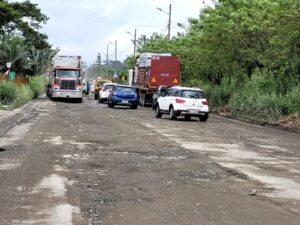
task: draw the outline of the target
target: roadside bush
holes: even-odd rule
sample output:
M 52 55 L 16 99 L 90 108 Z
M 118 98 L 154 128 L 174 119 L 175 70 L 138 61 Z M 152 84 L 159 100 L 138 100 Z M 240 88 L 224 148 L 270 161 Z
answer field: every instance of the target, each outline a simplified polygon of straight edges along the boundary
M 209 102 L 211 106 L 215 107 L 227 105 L 232 95 L 235 91 L 237 87 L 236 83 L 237 83 L 235 79 L 224 78 L 221 83 L 222 84 L 218 85 L 209 82 L 205 82 L 197 80 L 191 80 L 189 84 L 189 86 L 199 87 L 200 88 L 204 91 L 205 95 Z
M 296 86 L 292 89 L 292 90 L 287 93 L 287 99 L 289 99 L 291 107 L 288 113 L 298 113 L 300 116 L 300 85 Z
M 17 93 L 17 88 L 15 84 L 14 83 L 3 80 L 0 80 L 0 103 L 3 104 L 8 104 L 12 102 L 16 99 Z
M 276 89 L 276 83 L 273 79 L 269 77 L 259 76 L 253 76 L 251 80 L 246 83 L 242 89 L 238 92 L 234 94 L 230 101 L 230 105 L 232 112 L 236 115 L 240 115 L 267 121 L 271 122 L 278 120 L 281 116 L 287 115 L 295 110 L 297 102 L 297 100 L 299 105 L 298 91 L 294 90 L 289 93 L 282 93 Z
M 34 96 L 34 94 L 31 88 L 27 85 L 19 85 L 17 91 L 17 96 L 14 102 L 13 103 L 13 107 L 16 108 L 21 106 L 32 100 Z
M 29 80 L 28 84 L 33 93 L 33 98 L 37 98 L 40 95 L 45 92 L 46 78 L 43 76 L 33 76 L 35 77 L 30 77 Z

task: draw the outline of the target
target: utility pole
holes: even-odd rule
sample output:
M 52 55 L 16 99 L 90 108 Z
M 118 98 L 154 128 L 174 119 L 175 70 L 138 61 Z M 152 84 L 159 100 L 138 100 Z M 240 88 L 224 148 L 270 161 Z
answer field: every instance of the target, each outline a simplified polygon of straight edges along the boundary
M 168 29 L 168 38 L 170 41 L 171 35 L 171 3 L 169 6 L 169 14 Z
M 108 54 L 109 48 L 109 44 L 107 44 L 107 49 L 106 62 L 106 78 L 108 78 Z
M 136 55 L 136 30 L 135 28 L 134 37 L 134 58 Z
M 167 12 L 163 10 L 162 9 L 157 7 L 158 10 L 165 13 L 166 14 L 168 14 L 168 18 L 169 16 L 168 21 L 168 33 L 167 37 L 170 41 L 171 37 L 171 3 L 169 6 L 169 12 Z
M 115 40 L 115 63 L 117 60 L 117 40 Z

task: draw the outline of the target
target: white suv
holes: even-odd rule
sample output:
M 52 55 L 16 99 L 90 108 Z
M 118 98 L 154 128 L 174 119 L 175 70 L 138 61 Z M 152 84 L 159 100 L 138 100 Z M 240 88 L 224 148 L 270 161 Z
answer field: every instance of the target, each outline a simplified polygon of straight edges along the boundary
M 208 102 L 205 98 L 202 90 L 198 88 L 183 87 L 179 86 L 175 86 L 168 89 L 166 93 L 162 96 L 158 98 L 157 103 L 155 107 L 155 114 L 156 118 L 161 118 L 163 114 L 168 114 L 170 119 L 174 120 L 179 116 L 184 116 L 185 120 L 190 120 L 191 116 L 200 118 L 200 121 L 204 122 L 208 119 L 209 115 L 209 109 Z

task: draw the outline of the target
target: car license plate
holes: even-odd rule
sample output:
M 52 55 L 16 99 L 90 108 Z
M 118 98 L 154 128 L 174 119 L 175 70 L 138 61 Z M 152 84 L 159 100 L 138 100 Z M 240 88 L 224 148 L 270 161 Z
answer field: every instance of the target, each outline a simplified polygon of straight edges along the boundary
M 190 110 L 190 113 L 198 113 L 198 110 Z
M 122 100 L 122 103 L 128 103 L 128 100 Z

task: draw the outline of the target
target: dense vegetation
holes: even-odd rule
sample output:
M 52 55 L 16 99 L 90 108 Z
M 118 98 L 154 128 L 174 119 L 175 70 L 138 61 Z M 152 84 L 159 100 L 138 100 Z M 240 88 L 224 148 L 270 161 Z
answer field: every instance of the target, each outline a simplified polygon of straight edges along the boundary
M 15 84 L 3 80 L 0 83 L 0 106 L 7 105 L 10 107 L 17 107 L 38 96 L 44 90 L 44 79 L 37 75 L 45 74 L 49 66 L 50 66 L 52 57 L 60 50 L 56 49 L 52 49 L 47 40 L 47 36 L 39 32 L 42 23 L 46 23 L 48 19 L 46 15 L 42 14 L 39 8 L 34 4 L 29 1 L 21 2 L 9 2 L 6 0 L 0 0 L 0 75 L 2 75 L 2 79 L 8 78 L 3 75 L 8 69 L 7 64 L 9 61 L 11 64 L 10 70 L 15 72 L 19 75 L 28 76 L 32 76 L 27 78 L 27 85 L 16 86 Z
M 261 119 L 269 121 L 274 121 L 291 114 L 299 115 L 300 107 L 300 1 L 288 0 L 221 0 L 216 3 L 214 8 L 206 8 L 200 12 L 199 18 L 189 20 L 189 26 L 182 26 L 186 31 L 169 40 L 161 35 L 153 34 L 151 38 L 140 37 L 139 42 L 139 52 L 169 52 L 180 57 L 182 64 L 182 84 L 198 86 L 205 90 L 210 102 L 211 106 L 216 107 L 224 106 L 234 114 Z M 132 67 L 134 61 L 132 57 L 127 59 L 128 65 Z
M 0 80 L 0 109 L 12 109 L 21 106 L 31 100 L 37 97 L 43 93 L 44 93 L 45 83 L 46 85 L 46 80 L 45 76 L 32 76 L 34 77 L 30 77 L 27 84 L 18 85 L 12 82 L 11 82 L 4 80 Z

